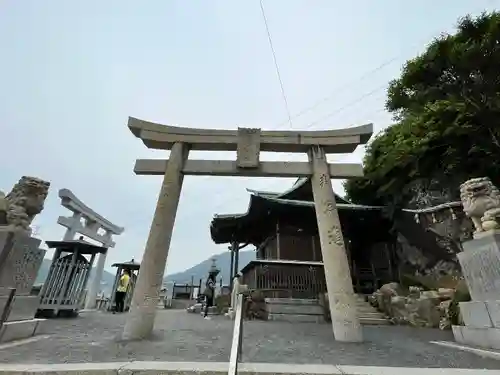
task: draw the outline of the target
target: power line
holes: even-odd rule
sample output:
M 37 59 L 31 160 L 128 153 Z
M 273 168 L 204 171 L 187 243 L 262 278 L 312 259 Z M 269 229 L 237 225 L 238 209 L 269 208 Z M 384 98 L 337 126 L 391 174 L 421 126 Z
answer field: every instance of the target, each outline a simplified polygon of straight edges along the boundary
M 305 108 L 292 116 L 292 119 L 296 119 L 309 112 L 317 108 L 322 104 L 330 100 L 335 97 L 341 92 L 345 91 L 355 83 L 361 82 L 375 73 L 379 71 L 388 66 L 397 60 L 397 56 L 393 58 L 384 62 L 371 70 L 366 72 L 356 79 L 345 84 L 335 89 L 335 91 L 331 94 L 322 98 L 310 106 Z M 284 124 L 288 121 L 283 121 L 285 122 L 280 123 L 279 126 Z
M 290 126 L 292 128 L 292 120 L 290 111 L 286 94 L 284 88 L 283 82 L 281 76 L 279 67 L 276 56 L 275 50 L 273 44 L 271 35 L 266 16 L 265 11 L 263 4 L 263 0 L 260 0 L 260 7 L 267 34 L 269 43 L 271 49 L 275 67 L 276 72 L 279 82 L 283 99 L 287 113 Z
M 372 90 L 358 97 L 354 100 L 330 113 L 315 121 L 309 124 L 306 128 L 309 128 L 323 121 L 332 117 L 337 114 L 354 105 L 358 103 L 362 100 L 373 95 L 374 94 L 386 88 L 387 84 L 384 84 L 375 89 Z
M 358 78 L 348 83 L 336 88 L 331 94 L 320 99 L 310 106 L 305 108 L 292 116 L 292 120 L 293 119 L 303 116 L 302 115 L 315 109 L 325 102 L 329 101 L 337 95 L 339 91 L 343 91 L 347 89 L 354 83 L 360 82 L 371 76 L 372 74 L 377 72 L 397 61 L 404 53 L 404 51 L 400 51 L 398 54 L 387 60 L 383 62 L 378 66 L 369 71 L 368 71 L 363 74 Z M 440 33 L 439 29 L 428 36 L 424 41 L 431 39 Z M 414 47 L 423 43 L 424 42 L 420 41 L 407 45 L 407 47 Z M 276 130 L 290 121 L 286 120 L 276 126 Z

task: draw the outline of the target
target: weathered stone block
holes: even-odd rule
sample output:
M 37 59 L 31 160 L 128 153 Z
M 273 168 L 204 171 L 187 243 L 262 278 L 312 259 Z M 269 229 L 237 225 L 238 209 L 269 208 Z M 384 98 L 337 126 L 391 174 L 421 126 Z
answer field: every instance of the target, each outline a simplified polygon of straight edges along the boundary
M 461 265 L 462 271 L 472 299 L 480 301 L 491 300 L 500 300 L 500 251 L 499 247 L 500 241 L 500 235 L 493 233 L 489 235 L 484 235 L 480 237 L 463 243 L 464 251 L 456 255 Z
M 316 305 L 320 302 L 316 299 L 310 299 L 288 298 L 265 298 L 265 302 L 268 304 L 284 304 L 299 305 L 297 304 L 304 305 Z
M 500 349 L 500 329 L 492 328 L 487 330 L 488 346 L 490 348 L 496 349 Z
M 485 301 L 486 307 L 491 320 L 494 328 L 500 328 L 500 301 Z
M 32 237 L 22 231 L 10 232 L 0 230 L 0 287 L 11 287 L 16 289 L 16 294 L 29 294 L 35 281 L 46 251 L 39 248 L 41 240 Z
M 268 320 L 275 321 L 283 321 L 295 323 L 319 323 L 324 322 L 324 317 L 321 315 L 305 315 L 291 314 L 273 313 L 269 313 L 268 316 Z
M 308 315 L 318 315 L 323 316 L 323 311 L 322 307 L 318 304 L 314 305 L 315 304 L 290 304 L 268 303 L 267 301 L 266 306 L 268 313 L 277 314 L 285 314 Z
M 0 330 L 0 342 L 7 342 L 15 340 L 23 339 L 31 337 L 35 334 L 37 327 L 38 323 L 44 319 L 29 319 L 31 320 L 26 320 L 11 322 L 7 322 L 3 324 Z
M 500 349 L 500 329 L 492 328 L 478 328 L 463 326 L 452 326 L 453 336 L 454 334 L 455 341 L 461 344 L 468 345 L 476 346 L 484 348 L 495 349 Z
M 470 327 L 479 328 L 488 328 L 493 327 L 493 325 L 486 306 L 486 303 L 481 301 L 472 301 L 468 302 L 459 302 L 460 309 L 465 325 Z
M 488 329 L 484 328 L 477 328 L 465 326 L 462 326 L 461 330 L 464 341 L 465 344 L 482 347 L 486 348 L 489 347 L 488 333 Z
M 11 309 L 7 321 L 26 320 L 33 319 L 37 310 L 39 303 L 39 296 L 23 296 L 15 295 L 11 305 Z M 7 303 L 8 297 L 0 297 L 0 310 L 3 303 Z

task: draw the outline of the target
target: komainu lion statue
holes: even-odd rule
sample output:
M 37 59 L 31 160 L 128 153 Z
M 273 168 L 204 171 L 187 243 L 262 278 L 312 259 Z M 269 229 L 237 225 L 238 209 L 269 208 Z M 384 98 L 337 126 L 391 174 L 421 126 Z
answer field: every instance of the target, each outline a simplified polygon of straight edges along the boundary
M 460 185 L 460 193 L 464 211 L 467 216 L 471 218 L 477 233 L 493 229 L 500 228 L 500 192 L 497 187 L 493 185 L 490 179 L 486 177 L 482 177 L 469 180 Z
M 0 226 L 7 226 L 13 229 L 19 229 L 31 232 L 30 225 L 37 214 L 43 210 L 45 200 L 48 194 L 50 183 L 34 177 L 23 176 L 13 188 L 11 192 L 6 196 L 0 190 Z

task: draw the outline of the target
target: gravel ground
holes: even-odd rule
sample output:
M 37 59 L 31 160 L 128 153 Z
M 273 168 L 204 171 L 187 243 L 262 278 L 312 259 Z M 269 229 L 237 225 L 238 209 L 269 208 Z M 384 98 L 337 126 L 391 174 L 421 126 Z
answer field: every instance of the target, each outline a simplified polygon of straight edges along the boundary
M 205 361 L 228 362 L 232 331 L 232 322 L 223 317 L 216 317 L 210 321 L 206 321 L 196 314 L 189 314 L 182 310 L 159 310 L 156 318 L 155 335 L 150 341 L 120 342 L 116 340 L 124 323 L 125 316 L 102 313 L 88 313 L 77 319 L 48 321 L 47 332 L 52 333 L 49 338 L 18 346 L 0 350 L 0 363 L 61 363 L 129 361 Z M 335 343 L 329 324 L 320 324 L 248 321 L 244 323 L 243 362 L 320 363 L 342 365 L 475 368 L 500 369 L 500 361 L 482 358 L 472 354 L 428 343 L 433 340 L 453 341 L 451 333 L 435 330 L 393 326 L 383 327 L 364 327 L 365 342 L 361 344 Z

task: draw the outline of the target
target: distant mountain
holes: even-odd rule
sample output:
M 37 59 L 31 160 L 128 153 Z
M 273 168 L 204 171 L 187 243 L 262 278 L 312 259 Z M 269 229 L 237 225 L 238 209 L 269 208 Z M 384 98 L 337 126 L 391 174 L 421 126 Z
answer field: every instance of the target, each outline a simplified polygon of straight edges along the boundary
M 228 285 L 230 277 L 230 252 L 228 251 L 213 256 L 190 268 L 185 271 L 165 276 L 164 283 L 170 283 L 174 282 L 179 283 L 189 283 L 193 277 L 195 284 L 201 279 L 205 279 L 212 264 L 212 259 L 216 259 L 216 264 L 221 271 L 218 278 L 222 277 L 223 283 Z M 239 256 L 239 270 L 247 264 L 256 258 L 256 253 L 252 249 L 247 251 L 240 251 Z
M 107 271 L 103 272 L 102 282 L 101 286 L 106 295 L 110 295 L 113 286 L 115 275 Z M 44 259 L 41 266 L 36 279 L 35 284 L 43 284 L 47 277 L 50 269 L 51 261 L 50 259 Z M 92 280 L 95 268 L 93 268 L 90 275 L 89 282 Z

